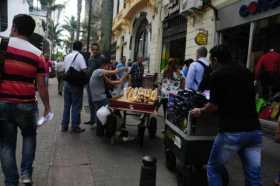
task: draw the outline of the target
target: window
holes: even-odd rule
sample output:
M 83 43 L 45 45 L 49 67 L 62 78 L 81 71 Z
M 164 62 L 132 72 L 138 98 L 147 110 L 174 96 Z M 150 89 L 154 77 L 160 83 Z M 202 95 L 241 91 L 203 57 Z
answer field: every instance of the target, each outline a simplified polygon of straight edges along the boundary
M 7 18 L 8 17 L 7 14 L 7 0 L 0 0 L 0 32 L 2 32 L 6 30 L 8 25 L 6 24 L 8 23 Z

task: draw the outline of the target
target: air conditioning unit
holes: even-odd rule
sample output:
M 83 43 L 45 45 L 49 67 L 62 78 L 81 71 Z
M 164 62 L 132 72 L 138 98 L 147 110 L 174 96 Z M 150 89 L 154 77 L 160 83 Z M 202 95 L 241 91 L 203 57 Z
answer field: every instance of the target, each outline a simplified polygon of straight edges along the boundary
M 202 0 L 181 0 L 180 12 L 183 13 L 189 12 L 190 11 L 192 12 L 193 10 L 197 10 L 203 7 L 204 1 Z

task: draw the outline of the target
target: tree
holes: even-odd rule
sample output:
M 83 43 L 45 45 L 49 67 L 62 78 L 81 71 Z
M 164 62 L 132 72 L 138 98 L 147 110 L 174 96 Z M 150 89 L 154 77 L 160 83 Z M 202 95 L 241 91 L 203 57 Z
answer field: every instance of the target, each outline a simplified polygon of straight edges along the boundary
M 75 33 L 77 29 L 77 21 L 73 15 L 72 17 L 68 18 L 66 18 L 65 23 L 62 27 L 64 29 L 68 32 L 68 37 L 64 42 L 66 46 L 66 47 L 70 47 L 73 43 L 75 39 Z
M 77 0 L 77 27 L 76 40 L 79 40 L 80 38 L 80 27 L 81 19 L 80 21 L 81 17 L 82 3 L 84 1 L 80 0 Z
M 113 7 L 113 1 L 111 0 L 103 0 L 102 13 L 102 24 L 101 29 L 102 33 L 101 40 L 101 48 L 103 52 L 110 52 L 111 39 L 112 31 Z
M 50 40 L 52 44 L 52 54 L 55 49 L 56 48 L 60 46 L 61 46 L 62 42 L 61 36 L 63 29 L 59 27 L 61 26 L 59 24 L 55 24 L 54 21 L 51 21 L 48 26 L 49 26 L 48 29 L 48 35 Z

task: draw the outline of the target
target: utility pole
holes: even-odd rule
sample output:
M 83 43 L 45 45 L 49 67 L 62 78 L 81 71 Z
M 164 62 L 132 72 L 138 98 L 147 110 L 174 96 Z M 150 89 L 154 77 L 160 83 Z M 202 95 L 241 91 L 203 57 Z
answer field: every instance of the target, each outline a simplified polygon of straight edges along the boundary
M 94 0 L 89 0 L 89 8 L 88 21 L 88 25 L 87 40 L 87 52 L 89 52 L 90 42 L 91 29 L 91 25 L 92 11 L 92 1 Z M 95 0 L 94 1 L 95 3 Z

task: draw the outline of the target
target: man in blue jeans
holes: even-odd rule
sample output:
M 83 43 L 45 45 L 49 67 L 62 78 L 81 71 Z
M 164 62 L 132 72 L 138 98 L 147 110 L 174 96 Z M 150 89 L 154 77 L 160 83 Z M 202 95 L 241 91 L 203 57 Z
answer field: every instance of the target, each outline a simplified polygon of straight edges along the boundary
M 12 31 L 6 49 L 2 48 L 0 52 L 6 51 L 6 54 L 1 64 L 5 63 L 1 69 L 2 78 L 1 76 L 0 97 L 0 156 L 2 168 L 5 178 L 5 186 L 17 186 L 19 178 L 23 184 L 31 184 L 32 182 L 33 162 L 35 157 L 36 145 L 37 113 L 38 113 L 35 95 L 35 80 L 37 84 L 38 91 L 45 108 L 44 115 L 46 115 L 50 112 L 49 97 L 47 88 L 44 79 L 44 62 L 41 55 L 41 51 L 31 44 L 28 39 L 32 34 L 35 28 L 35 21 L 28 15 L 20 14 L 14 17 Z M 17 129 L 20 128 L 23 139 L 22 144 L 22 158 L 20 176 L 18 173 L 16 161 Z
M 72 127 L 71 125 L 72 130 L 70 130 L 74 133 L 81 133 L 85 131 L 85 129 L 80 128 L 81 118 L 81 113 L 83 98 L 83 91 L 84 87 L 82 86 L 72 84 L 66 81 L 65 80 L 64 95 L 64 109 L 62 123 L 62 127 L 61 131 L 63 132 L 67 132 L 68 131 L 68 127 L 70 120 L 70 114 L 71 116 L 71 121 Z M 81 72 L 82 71 L 86 73 L 86 71 L 87 67 L 86 62 L 82 54 L 80 53 L 82 49 L 82 43 L 79 41 L 77 41 L 73 43 L 73 51 L 65 57 L 64 61 L 65 63 L 65 73 L 72 67 L 77 71 Z
M 217 112 L 220 119 L 219 128 L 219 132 L 214 142 L 207 166 L 207 171 L 209 186 L 223 186 L 223 175 L 225 175 L 226 171 L 224 164 L 230 161 L 236 153 L 239 155 L 243 166 L 245 177 L 245 186 L 261 186 L 261 155 L 262 133 L 261 131 L 255 104 L 255 92 L 253 82 L 253 76 L 250 71 L 241 66 L 236 62 L 232 61 L 230 53 L 227 47 L 221 45 L 213 48 L 210 52 L 211 56 L 210 57 L 214 70 L 211 76 L 210 83 L 210 102 L 202 108 L 196 108 L 192 110 L 192 114 L 194 117 L 198 117 L 206 112 Z

